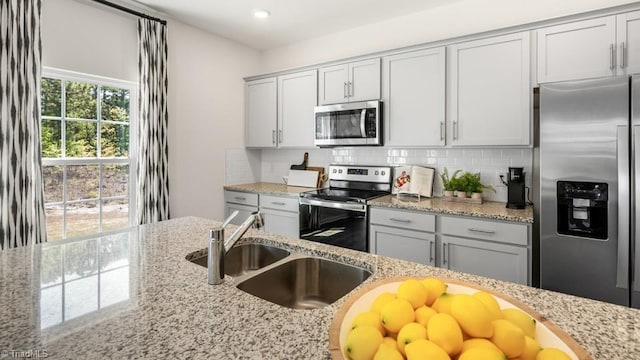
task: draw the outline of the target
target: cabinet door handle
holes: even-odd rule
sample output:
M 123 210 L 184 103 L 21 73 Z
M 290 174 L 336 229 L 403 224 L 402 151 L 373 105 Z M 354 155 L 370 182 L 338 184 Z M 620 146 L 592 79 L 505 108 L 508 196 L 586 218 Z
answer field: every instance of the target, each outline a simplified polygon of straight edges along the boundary
M 348 90 L 348 95 L 351 97 L 353 97 L 353 83 L 351 82 L 349 82 Z
M 443 256 L 442 265 L 448 265 L 448 254 L 447 250 L 448 244 L 443 242 Z M 448 266 L 447 267 L 448 269 Z
M 408 223 L 409 223 L 412 221 L 407 219 L 389 218 L 389 219 L 389 220 L 397 222 Z
M 430 264 L 434 265 L 434 248 L 435 242 L 433 241 L 429 241 L 429 260 Z
M 276 131 L 274 130 L 272 130 L 272 143 L 275 144 L 276 144 L 276 141 L 275 137 Z
M 344 82 L 343 90 L 344 98 L 347 98 L 348 96 L 348 87 L 347 89 L 348 83 L 346 82 Z
M 453 140 L 457 140 L 458 136 L 458 123 L 457 121 L 453 121 Z
M 286 205 L 286 203 L 282 202 L 272 202 L 273 205 L 277 205 L 282 206 Z
M 283 131 L 281 128 L 279 131 L 278 142 L 281 143 L 283 142 Z
M 626 49 L 625 42 L 621 42 L 620 49 L 621 47 L 620 60 L 620 68 L 623 69 L 624 69 L 626 65 L 625 63 L 626 53 Z
M 614 56 L 615 49 L 614 44 L 611 44 L 610 47 L 610 70 L 614 70 L 615 66 L 614 62 Z
M 481 233 L 486 234 L 494 234 L 497 232 L 493 230 L 489 230 L 474 228 L 468 228 L 468 231 Z
M 246 197 L 243 197 L 237 196 L 233 198 L 236 200 L 243 201 L 247 200 L 246 199 Z
M 445 137 L 444 130 L 444 123 L 442 120 L 440 123 L 440 140 L 443 141 L 445 140 L 444 135 Z

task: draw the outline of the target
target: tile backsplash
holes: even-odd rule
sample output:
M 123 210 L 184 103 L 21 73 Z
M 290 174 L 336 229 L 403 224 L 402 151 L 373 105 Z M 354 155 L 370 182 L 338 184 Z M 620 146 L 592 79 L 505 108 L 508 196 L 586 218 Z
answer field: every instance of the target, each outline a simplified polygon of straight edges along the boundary
M 492 186 L 497 192 L 484 191 L 485 199 L 506 202 L 507 198 L 507 188 L 500 181 L 499 175 L 507 175 L 508 167 L 523 167 L 525 172 L 525 185 L 530 188 L 532 184 L 533 149 L 527 148 L 484 148 L 480 149 L 440 148 L 435 149 L 415 148 L 356 147 L 346 148 L 296 150 L 280 149 L 247 150 L 227 151 L 226 184 L 236 184 L 248 181 L 235 181 L 250 178 L 242 174 L 234 174 L 237 165 L 239 172 L 256 171 L 260 174 L 260 178 L 254 181 L 282 182 L 282 176 L 287 175 L 289 169 L 292 164 L 301 164 L 304 152 L 309 152 L 309 166 L 322 166 L 326 167 L 330 164 L 385 165 L 395 166 L 402 165 L 418 165 L 432 167 L 439 173 L 446 167 L 450 173 L 459 169 L 464 171 L 479 172 L 483 184 Z M 244 165 L 240 164 L 245 156 L 236 154 L 241 151 L 249 153 L 259 152 L 259 170 L 255 169 L 257 165 Z M 438 175 L 434 185 L 434 196 L 442 196 L 442 185 Z M 257 162 L 257 155 L 246 155 L 247 159 Z M 234 162 L 233 166 L 229 165 L 230 160 Z

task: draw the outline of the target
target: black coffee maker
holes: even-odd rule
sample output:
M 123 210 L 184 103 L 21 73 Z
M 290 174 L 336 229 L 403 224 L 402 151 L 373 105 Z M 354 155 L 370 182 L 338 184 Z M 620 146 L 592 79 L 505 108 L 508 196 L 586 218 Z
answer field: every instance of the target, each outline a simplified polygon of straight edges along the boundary
M 520 167 L 509 167 L 508 181 L 506 183 L 503 179 L 502 182 L 508 187 L 508 199 L 506 207 L 512 209 L 524 209 L 526 201 L 525 200 L 525 189 L 524 168 Z M 502 174 L 501 177 L 502 180 Z

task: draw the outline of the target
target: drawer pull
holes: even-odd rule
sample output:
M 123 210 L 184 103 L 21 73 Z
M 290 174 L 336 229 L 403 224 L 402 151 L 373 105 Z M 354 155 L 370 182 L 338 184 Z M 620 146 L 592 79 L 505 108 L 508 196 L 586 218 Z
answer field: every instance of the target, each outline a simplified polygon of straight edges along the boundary
M 236 200 L 244 201 L 247 200 L 246 197 L 243 197 L 237 196 L 233 198 Z
M 493 230 L 487 230 L 475 228 L 468 228 L 468 231 L 481 233 L 486 234 L 494 234 L 497 233 Z
M 411 223 L 411 220 L 406 219 L 390 218 L 388 219 L 391 221 L 406 223 Z
M 443 258 L 442 263 L 444 266 L 445 264 L 447 269 L 449 268 L 447 264 L 448 262 L 448 255 L 449 257 L 447 250 L 447 243 L 443 243 L 442 245 L 443 249 Z
M 434 263 L 434 257 L 435 247 L 434 249 L 435 242 L 433 241 L 429 241 L 429 256 L 430 254 L 429 261 L 432 266 Z
M 277 202 L 273 201 L 275 202 L 270 202 L 274 205 L 276 205 L 283 206 L 287 204 L 283 202 Z

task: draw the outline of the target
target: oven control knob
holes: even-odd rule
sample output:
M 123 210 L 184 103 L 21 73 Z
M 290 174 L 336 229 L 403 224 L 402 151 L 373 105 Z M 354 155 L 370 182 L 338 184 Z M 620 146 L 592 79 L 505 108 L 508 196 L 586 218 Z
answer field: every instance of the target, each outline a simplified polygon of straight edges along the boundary
M 376 170 L 375 173 L 376 176 L 379 175 L 379 171 Z
M 335 169 L 334 168 L 332 172 L 335 173 L 336 173 L 337 170 Z
M 342 172 L 342 169 L 339 169 L 338 172 L 340 174 L 342 174 L 343 170 Z
M 381 174 L 383 177 L 385 175 L 385 171 L 382 171 Z

